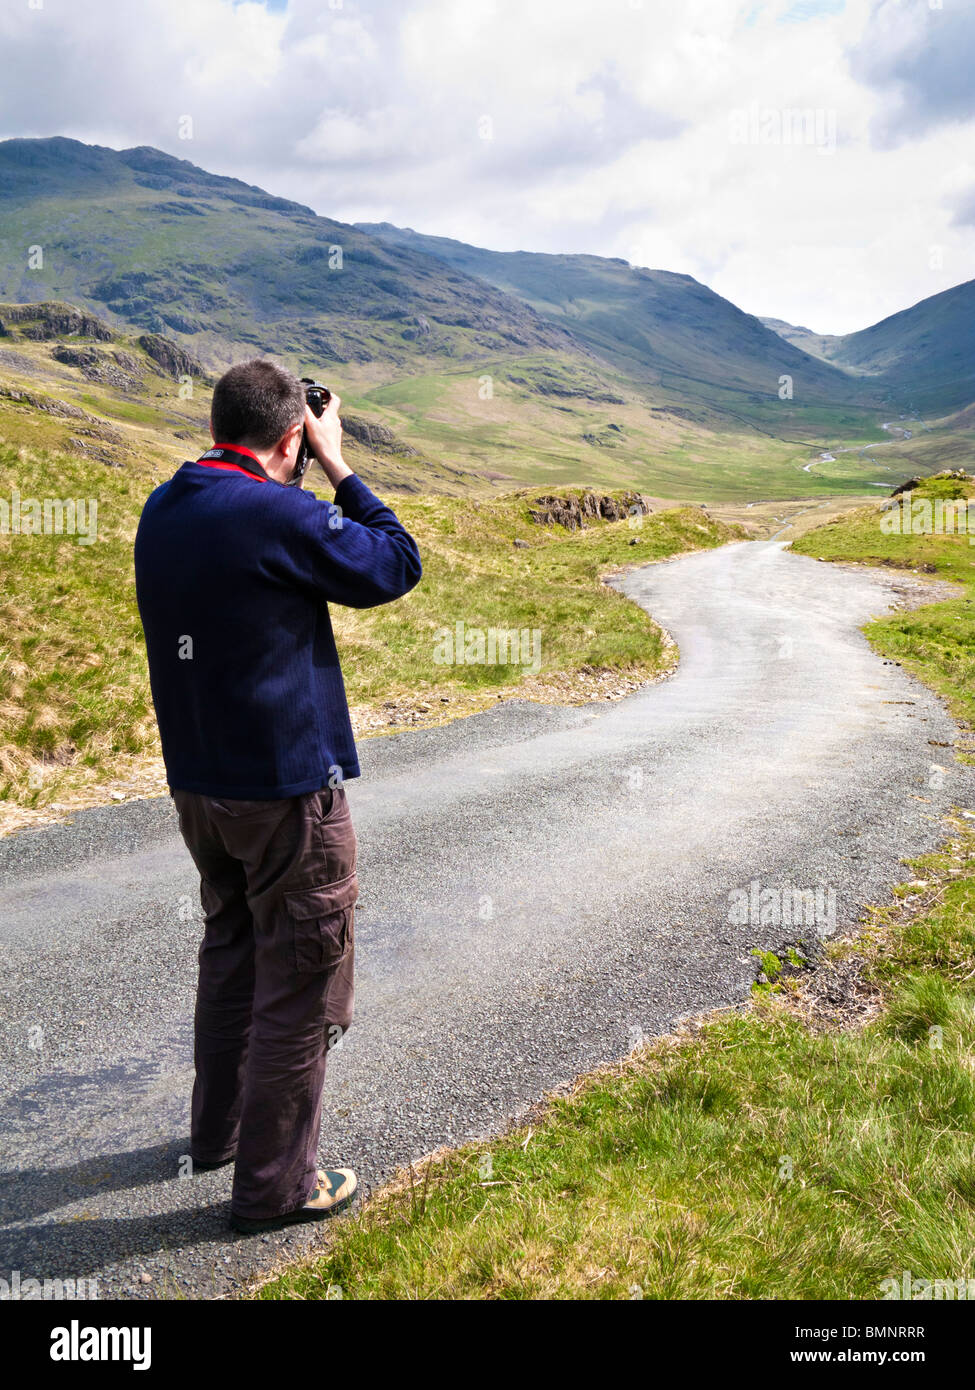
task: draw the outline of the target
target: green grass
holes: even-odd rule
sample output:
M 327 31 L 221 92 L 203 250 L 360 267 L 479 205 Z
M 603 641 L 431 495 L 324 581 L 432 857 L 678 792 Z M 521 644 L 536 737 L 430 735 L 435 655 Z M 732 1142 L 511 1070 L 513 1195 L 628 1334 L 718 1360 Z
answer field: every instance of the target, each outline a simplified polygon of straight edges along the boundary
M 485 501 L 435 497 L 395 501 L 397 510 L 420 544 L 425 571 L 419 587 L 397 604 L 366 611 L 335 609 L 333 614 L 350 703 L 367 709 L 398 698 L 447 697 L 451 712 L 484 703 L 500 690 L 516 691 L 527 671 L 516 665 L 438 664 L 433 660 L 437 630 L 444 627 L 537 629 L 541 632 L 542 680 L 598 670 L 650 677 L 669 661 L 658 630 L 644 611 L 599 580 L 606 568 L 721 543 L 735 533 L 694 509 L 657 513 L 633 529 L 628 523 L 600 524 L 580 534 L 539 527 L 528 519 L 526 498 L 514 495 Z M 52 450 L 0 444 L 0 497 L 97 498 L 98 541 L 88 546 L 67 535 L 0 535 L 0 799 L 33 809 L 55 799 L 79 772 L 88 778 L 109 773 L 120 756 L 158 754 L 141 631 L 135 601 L 131 548 L 139 513 L 148 491 L 171 470 L 134 467 L 115 469 Z
M 41 772 L 75 764 L 91 767 L 108 766 L 116 755 L 154 748 L 156 737 L 141 645 L 142 635 L 135 605 L 131 553 L 134 525 L 147 489 L 144 479 L 67 455 L 0 446 L 0 496 L 9 502 L 12 490 L 18 487 L 23 497 L 98 500 L 98 541 L 82 545 L 75 536 L 0 534 L 0 568 L 3 576 L 0 621 L 0 798 L 20 798 L 35 805 L 42 796 Z
M 571 1097 L 552 1101 L 536 1122 L 498 1139 L 434 1156 L 336 1228 L 325 1257 L 295 1266 L 258 1291 L 259 1298 L 434 1298 L 877 1299 L 887 1278 L 973 1279 L 975 1270 L 975 826 L 960 818 L 945 849 L 913 862 L 914 881 L 896 890 L 891 905 L 868 912 L 860 937 L 828 946 L 824 968 L 857 970 L 859 997 L 876 1001 L 870 1021 L 840 1013 L 827 1020 L 811 1007 L 806 964 L 796 953 L 753 952 L 762 975 L 749 1009 L 715 1014 L 698 1030 L 663 1041 L 580 1083 Z M 872 640 L 937 686 L 961 715 L 972 709 L 972 597 L 871 623 Z M 966 537 L 883 535 L 873 507 L 806 535 L 795 547 L 813 555 L 933 570 L 971 586 L 974 572 Z M 940 480 L 925 484 L 926 496 L 945 491 Z

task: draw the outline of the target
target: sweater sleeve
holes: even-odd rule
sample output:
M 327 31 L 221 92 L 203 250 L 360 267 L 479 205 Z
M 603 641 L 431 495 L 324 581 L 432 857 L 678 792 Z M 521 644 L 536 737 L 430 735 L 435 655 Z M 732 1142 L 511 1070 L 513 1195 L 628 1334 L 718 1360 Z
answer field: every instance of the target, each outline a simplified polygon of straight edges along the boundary
M 318 593 L 327 601 L 359 609 L 377 606 L 399 598 L 411 590 L 421 579 L 422 569 L 417 543 L 392 512 L 357 475 L 353 474 L 339 482 L 333 504 L 311 499 L 301 529 L 302 568 Z

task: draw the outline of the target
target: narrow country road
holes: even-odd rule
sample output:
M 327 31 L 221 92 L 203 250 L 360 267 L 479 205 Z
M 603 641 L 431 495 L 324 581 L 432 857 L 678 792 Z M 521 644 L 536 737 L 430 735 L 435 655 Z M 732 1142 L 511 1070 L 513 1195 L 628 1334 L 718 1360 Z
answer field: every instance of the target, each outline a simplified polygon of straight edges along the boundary
M 815 924 L 829 932 L 904 875 L 899 858 L 934 846 L 949 806 L 974 804 L 973 772 L 952 762 L 953 725 L 935 698 L 900 669 L 874 655 L 857 627 L 890 604 L 892 578 L 819 564 L 771 542 L 747 542 L 631 571 L 621 586 L 674 634 L 683 655 L 677 676 L 615 704 L 563 709 L 511 703 L 452 725 L 362 744 L 364 777 L 349 790 L 360 839 L 361 902 L 357 918 L 358 1001 L 357 1022 L 329 1064 L 321 1158 L 355 1166 L 366 1185 L 437 1146 L 494 1131 L 544 1093 L 689 1013 L 743 999 L 755 974 L 750 949 L 796 939 L 800 929 L 729 920 L 732 895 L 757 880 L 762 889 L 836 890 L 836 918 Z M 101 1297 L 203 1296 L 226 1293 L 328 1237 L 312 1227 L 256 1238 L 232 1237 L 226 1224 L 231 1169 L 189 1179 L 179 1175 L 187 1144 L 195 954 L 200 932 L 197 884 L 166 798 L 83 813 L 69 826 L 26 832 L 0 842 L 0 1169 L 0 1275 L 98 1278 Z

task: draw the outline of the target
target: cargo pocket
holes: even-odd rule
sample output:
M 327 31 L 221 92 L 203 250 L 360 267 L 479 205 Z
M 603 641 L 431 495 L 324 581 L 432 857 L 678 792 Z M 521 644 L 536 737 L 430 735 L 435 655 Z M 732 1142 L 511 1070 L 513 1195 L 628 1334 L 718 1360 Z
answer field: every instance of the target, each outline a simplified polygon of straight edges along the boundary
M 284 894 L 285 909 L 293 930 L 293 964 L 296 971 L 302 973 L 326 971 L 338 964 L 353 946 L 353 910 L 358 894 L 357 876 L 353 873 L 336 882 Z
M 357 840 L 345 791 L 342 786 L 331 790 L 326 803 L 324 792 L 318 794 L 321 798 L 316 825 L 321 855 L 325 866 L 324 873 L 328 878 L 339 880 L 355 874 L 357 867 Z

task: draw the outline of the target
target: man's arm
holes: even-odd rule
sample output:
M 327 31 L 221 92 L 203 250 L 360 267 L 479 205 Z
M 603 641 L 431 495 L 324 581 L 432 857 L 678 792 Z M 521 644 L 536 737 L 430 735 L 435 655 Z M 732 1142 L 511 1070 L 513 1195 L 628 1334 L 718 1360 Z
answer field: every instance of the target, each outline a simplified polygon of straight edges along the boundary
M 306 557 L 312 582 L 326 600 L 361 609 L 386 603 L 404 595 L 417 584 L 423 572 L 416 543 L 394 514 L 345 463 L 341 449 L 342 429 L 338 414 L 340 399 L 334 394 L 320 419 L 306 408 L 306 426 L 310 447 L 336 490 L 334 504 L 315 503 L 302 530 L 307 542 Z

